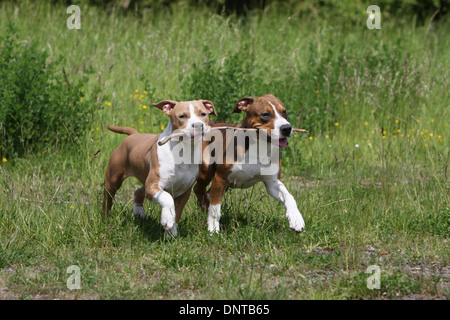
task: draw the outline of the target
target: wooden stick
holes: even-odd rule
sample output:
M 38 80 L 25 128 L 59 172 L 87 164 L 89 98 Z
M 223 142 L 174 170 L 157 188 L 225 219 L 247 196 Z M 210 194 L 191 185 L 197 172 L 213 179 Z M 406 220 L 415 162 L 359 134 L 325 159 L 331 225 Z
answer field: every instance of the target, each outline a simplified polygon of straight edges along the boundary
M 173 138 L 176 137 L 185 135 L 185 132 L 180 132 L 172 134 L 171 134 L 165 137 L 159 141 L 158 140 L 158 145 L 161 146 L 163 145 Z
M 308 133 L 308 136 L 310 134 L 307 130 L 303 129 L 295 128 L 293 128 L 293 131 L 305 133 Z

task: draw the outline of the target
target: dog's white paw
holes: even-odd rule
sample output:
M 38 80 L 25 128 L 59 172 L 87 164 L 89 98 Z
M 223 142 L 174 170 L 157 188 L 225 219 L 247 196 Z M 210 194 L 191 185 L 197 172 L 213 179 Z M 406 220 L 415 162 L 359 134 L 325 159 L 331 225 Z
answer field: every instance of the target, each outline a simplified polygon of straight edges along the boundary
M 301 214 L 298 210 L 294 210 L 292 211 L 288 211 L 287 210 L 286 215 L 288 219 L 290 228 L 295 231 L 297 232 L 301 232 L 304 228 L 305 227 L 305 223 Z
M 145 213 L 145 209 L 141 206 L 140 206 L 135 203 L 133 209 L 134 216 L 139 216 L 144 219 L 145 219 L 146 215 Z
M 218 204 L 217 205 L 213 205 L 208 208 L 208 218 L 207 216 L 208 231 L 212 234 L 219 233 L 220 229 L 219 221 L 220 221 L 221 210 L 221 206 L 222 205 Z
M 162 209 L 161 218 L 161 224 L 163 228 L 169 232 L 172 232 L 172 228 L 174 227 L 175 223 L 175 213 L 173 209 L 169 208 L 164 208 Z
M 176 223 L 175 222 L 172 228 L 173 229 L 167 230 L 167 228 L 165 234 L 167 239 L 171 239 L 172 238 L 177 237 L 178 233 L 177 228 L 178 224 Z

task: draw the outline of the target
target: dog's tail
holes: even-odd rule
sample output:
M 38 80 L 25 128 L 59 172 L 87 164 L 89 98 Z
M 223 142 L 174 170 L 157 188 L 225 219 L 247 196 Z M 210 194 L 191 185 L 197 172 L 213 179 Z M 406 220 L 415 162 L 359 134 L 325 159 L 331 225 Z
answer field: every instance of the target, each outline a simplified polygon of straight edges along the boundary
M 107 127 L 109 130 L 117 133 L 130 135 L 138 133 L 139 132 L 135 129 L 130 127 L 120 127 L 108 125 Z

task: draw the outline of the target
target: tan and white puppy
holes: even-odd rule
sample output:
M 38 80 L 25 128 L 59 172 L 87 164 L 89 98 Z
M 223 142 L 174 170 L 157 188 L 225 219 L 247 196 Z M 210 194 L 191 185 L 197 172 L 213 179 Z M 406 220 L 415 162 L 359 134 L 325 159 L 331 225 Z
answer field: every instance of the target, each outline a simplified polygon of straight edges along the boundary
M 223 139 L 216 139 L 212 141 L 226 141 L 221 148 L 210 148 L 215 142 L 203 142 L 203 150 L 207 148 L 224 151 L 219 155 L 214 155 L 216 161 L 212 163 L 204 157 L 194 190 L 200 206 L 208 211 L 208 231 L 213 232 L 218 232 L 221 209 L 222 198 L 227 188 L 248 188 L 259 182 L 264 182 L 267 191 L 271 196 L 284 204 L 286 208 L 286 215 L 288 219 L 290 228 L 298 232 L 302 231 L 305 225 L 303 218 L 297 207 L 295 199 L 280 180 L 281 164 L 279 160 L 275 163 L 275 170 L 264 171 L 267 167 L 267 162 L 259 161 L 255 163 L 236 163 L 236 154 L 232 160 L 228 155 L 226 149 L 230 146 L 229 131 L 232 129 L 222 130 Z M 232 127 L 258 129 L 258 132 L 265 132 L 264 136 L 260 134 L 258 143 L 267 143 L 267 151 L 272 143 L 271 140 L 278 141 L 278 147 L 282 148 L 288 145 L 287 138 L 291 136 L 293 129 L 288 121 L 286 108 L 282 102 L 271 93 L 260 97 L 249 97 L 241 99 L 235 104 L 234 113 L 244 111 L 246 115 L 242 122 L 237 125 L 222 123 L 213 124 L 212 127 Z M 241 159 L 249 159 L 252 155 L 248 145 L 234 146 L 234 154 L 245 153 Z M 212 179 L 211 189 L 205 190 Z
M 170 119 L 163 133 L 159 135 L 151 134 L 140 134 L 134 128 L 107 126 L 110 131 L 129 135 L 111 154 L 106 171 L 104 186 L 103 209 L 108 217 L 115 194 L 125 179 L 131 176 L 136 177 L 144 186 L 135 191 L 133 214 L 145 217 L 145 211 L 142 204 L 146 198 L 162 206 L 161 223 L 165 230 L 175 236 L 177 235 L 177 225 L 199 171 L 199 162 L 189 161 L 180 161 L 180 149 L 190 157 L 200 158 L 202 137 L 209 129 L 208 122 L 210 113 L 216 115 L 214 105 L 207 100 L 180 102 L 165 100 L 153 105 L 168 115 Z M 183 131 L 184 137 L 177 139 L 173 139 L 161 146 L 156 143 L 175 132 Z

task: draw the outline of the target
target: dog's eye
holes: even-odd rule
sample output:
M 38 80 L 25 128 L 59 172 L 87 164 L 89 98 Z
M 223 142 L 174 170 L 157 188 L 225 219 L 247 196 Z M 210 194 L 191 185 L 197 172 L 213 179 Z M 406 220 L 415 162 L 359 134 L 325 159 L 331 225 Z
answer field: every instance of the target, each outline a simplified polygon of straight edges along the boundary
M 185 119 L 188 117 L 185 115 L 180 115 L 179 118 L 181 119 Z
M 202 112 L 201 115 L 203 117 L 207 115 L 206 113 Z
M 262 113 L 261 116 L 265 118 L 266 118 L 270 117 L 270 113 L 269 113 L 265 112 L 267 113 Z
M 282 112 L 282 115 L 285 117 L 287 117 L 287 112 L 285 108 Z

